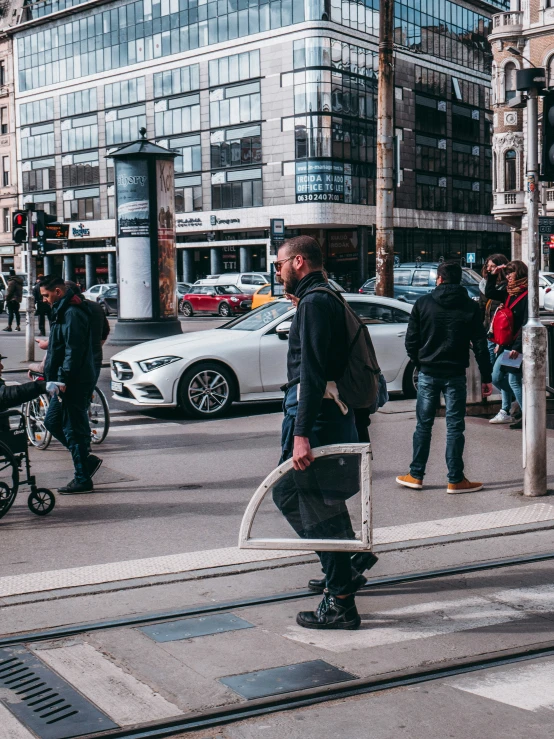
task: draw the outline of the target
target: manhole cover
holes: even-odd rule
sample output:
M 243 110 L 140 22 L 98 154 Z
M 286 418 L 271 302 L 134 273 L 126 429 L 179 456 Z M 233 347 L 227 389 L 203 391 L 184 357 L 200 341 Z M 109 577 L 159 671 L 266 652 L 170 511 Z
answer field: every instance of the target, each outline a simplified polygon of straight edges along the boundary
M 139 629 L 153 640 L 159 642 L 165 642 L 185 639 L 244 629 L 255 628 L 252 624 L 232 614 L 216 614 L 211 616 L 184 619 L 146 626 Z

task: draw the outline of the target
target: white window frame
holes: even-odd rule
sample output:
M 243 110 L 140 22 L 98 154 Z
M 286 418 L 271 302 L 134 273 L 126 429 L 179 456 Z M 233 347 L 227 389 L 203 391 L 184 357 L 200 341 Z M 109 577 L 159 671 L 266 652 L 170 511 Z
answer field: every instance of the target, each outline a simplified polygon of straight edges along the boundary
M 334 539 L 270 538 L 251 538 L 251 532 L 255 517 L 265 497 L 272 489 L 274 484 L 285 474 L 293 468 L 292 457 L 270 473 L 258 488 L 249 502 L 242 520 L 239 535 L 239 548 L 247 549 L 310 551 L 332 551 L 363 552 L 372 550 L 372 453 L 370 444 L 357 443 L 355 444 L 336 444 L 313 449 L 312 453 L 315 459 L 335 454 L 357 454 L 361 457 L 360 472 L 361 521 L 362 521 L 361 538 L 344 540 Z

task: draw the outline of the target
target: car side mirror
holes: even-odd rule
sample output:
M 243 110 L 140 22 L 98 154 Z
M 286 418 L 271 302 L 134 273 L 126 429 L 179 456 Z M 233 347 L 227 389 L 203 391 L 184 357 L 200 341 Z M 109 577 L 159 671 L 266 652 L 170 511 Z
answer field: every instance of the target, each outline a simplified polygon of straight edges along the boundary
M 276 331 L 277 336 L 283 341 L 288 340 L 292 321 L 286 320 L 277 326 Z

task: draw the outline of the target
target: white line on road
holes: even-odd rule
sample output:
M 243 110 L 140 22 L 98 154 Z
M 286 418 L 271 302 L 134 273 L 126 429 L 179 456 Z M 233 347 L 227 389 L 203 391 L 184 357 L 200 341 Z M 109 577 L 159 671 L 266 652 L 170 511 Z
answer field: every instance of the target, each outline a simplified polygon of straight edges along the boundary
M 306 556 L 307 552 L 279 550 L 241 550 L 235 547 L 206 550 L 65 569 L 0 577 L 0 597 L 91 585 L 139 578 L 150 577 L 244 564 L 298 556 Z M 554 520 L 554 507 L 546 504 L 535 504 L 481 514 L 374 529 L 373 541 L 377 544 L 395 544 L 407 541 L 433 539 L 437 537 L 522 525 Z
M 485 673 L 478 676 L 463 677 L 449 683 L 454 688 L 528 711 L 536 711 L 542 708 L 554 710 L 554 662 L 550 661 L 546 663 L 535 663 L 506 670 Z
M 169 427 L 178 427 L 182 425 L 176 422 L 165 422 L 163 423 L 154 423 L 138 424 L 126 426 L 119 426 L 110 428 L 110 434 L 115 433 L 127 432 L 132 431 L 144 429 L 157 429 Z
M 37 656 L 117 723 L 122 726 L 170 718 L 183 713 L 180 709 L 155 692 L 147 685 L 123 670 L 89 644 L 82 643 L 50 649 L 34 649 Z

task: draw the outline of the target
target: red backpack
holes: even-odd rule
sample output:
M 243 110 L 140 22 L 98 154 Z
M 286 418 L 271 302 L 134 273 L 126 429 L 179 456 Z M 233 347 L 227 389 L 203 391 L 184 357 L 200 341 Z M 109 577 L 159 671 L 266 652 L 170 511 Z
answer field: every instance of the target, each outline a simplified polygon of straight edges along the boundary
M 514 331 L 514 320 L 513 307 L 521 300 L 527 296 L 528 291 L 523 291 L 511 304 L 509 296 L 504 306 L 499 307 L 493 318 L 492 331 L 494 343 L 503 346 L 510 346 L 513 342 L 515 338 Z

